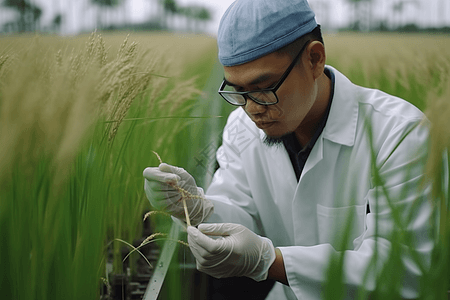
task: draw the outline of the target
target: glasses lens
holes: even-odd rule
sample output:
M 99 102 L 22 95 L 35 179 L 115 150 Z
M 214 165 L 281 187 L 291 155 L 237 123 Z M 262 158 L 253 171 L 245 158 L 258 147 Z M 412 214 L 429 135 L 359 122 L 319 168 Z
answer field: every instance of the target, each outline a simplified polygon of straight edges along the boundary
M 221 93 L 221 94 L 225 99 L 226 100 L 230 103 L 236 105 L 244 105 L 245 103 L 245 99 L 242 95 L 236 94 Z
M 273 104 L 277 103 L 277 99 L 275 95 L 272 91 L 261 91 L 257 92 L 253 92 L 248 94 L 248 97 L 254 101 L 256 102 L 264 105 Z
M 237 91 L 232 87 L 228 85 L 225 84 L 219 92 L 225 100 L 234 105 L 244 105 L 245 103 L 245 99 L 242 95 L 238 94 L 236 94 L 232 93 Z M 221 93 L 222 91 L 225 92 L 229 92 L 227 93 Z

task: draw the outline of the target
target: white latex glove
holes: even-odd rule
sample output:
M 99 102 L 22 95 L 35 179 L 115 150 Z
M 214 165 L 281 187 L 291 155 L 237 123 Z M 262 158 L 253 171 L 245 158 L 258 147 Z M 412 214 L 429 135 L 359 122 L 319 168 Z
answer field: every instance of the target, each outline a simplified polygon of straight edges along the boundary
M 269 269 L 275 260 L 276 256 L 274 247 L 270 239 L 257 235 L 243 225 L 228 223 L 221 223 L 219 224 L 201 224 L 196 228 L 191 226 L 187 228 L 189 246 L 196 259 L 198 270 L 217 278 L 234 277 L 239 277 L 243 276 L 251 278 L 258 282 L 267 279 Z
M 186 222 L 183 204 L 181 200 L 181 195 L 170 183 L 175 184 L 185 190 L 192 194 L 201 197 L 199 198 L 187 199 L 186 202 L 190 219 L 192 225 L 195 226 L 206 220 L 213 212 L 213 206 L 212 202 L 206 199 L 202 188 L 198 188 L 194 178 L 182 168 L 180 168 L 163 163 L 156 167 L 151 167 L 147 168 L 142 172 L 145 179 L 144 188 L 146 195 L 153 207 L 164 210 L 185 222 Z

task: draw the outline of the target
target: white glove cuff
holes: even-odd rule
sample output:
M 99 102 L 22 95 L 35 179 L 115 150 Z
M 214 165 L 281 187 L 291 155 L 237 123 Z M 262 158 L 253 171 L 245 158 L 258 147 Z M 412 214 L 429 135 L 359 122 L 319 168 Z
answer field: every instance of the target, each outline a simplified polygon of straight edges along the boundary
M 267 279 L 269 270 L 276 258 L 275 249 L 271 240 L 267 238 L 259 236 L 260 239 L 262 239 L 263 249 L 261 250 L 261 254 L 260 261 L 258 265 L 252 273 L 247 277 L 251 278 L 256 281 L 262 281 Z

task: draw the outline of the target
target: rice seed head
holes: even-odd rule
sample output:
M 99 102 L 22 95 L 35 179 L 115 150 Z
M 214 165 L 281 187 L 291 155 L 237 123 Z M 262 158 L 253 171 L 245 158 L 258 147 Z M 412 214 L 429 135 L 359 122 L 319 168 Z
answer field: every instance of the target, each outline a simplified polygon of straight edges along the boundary
M 107 127 L 109 144 L 113 141 L 123 120 L 127 114 L 133 102 L 139 95 L 143 95 L 148 87 L 153 76 L 151 70 L 153 63 L 143 69 L 142 66 L 149 65 L 143 62 L 145 57 L 137 51 L 137 43 L 133 42 L 128 47 L 128 36 L 120 47 L 117 56 L 113 61 L 106 63 L 106 59 L 102 53 L 104 48 L 102 39 L 99 39 L 100 46 L 98 55 L 102 56 L 102 64 L 105 64 L 102 68 L 103 78 L 98 88 L 99 94 L 98 101 L 104 104 L 106 108 L 103 114 L 109 121 Z
M 0 56 L 0 72 L 2 68 L 6 63 L 9 60 L 10 56 L 8 55 L 4 55 Z
M 118 52 L 118 58 L 122 57 L 122 56 L 125 51 L 126 47 L 128 43 L 128 40 L 130 35 L 128 34 L 123 42 L 120 46 Z
M 55 58 L 57 66 L 61 67 L 63 62 L 62 51 L 63 50 L 59 49 L 56 54 Z
M 167 237 L 167 234 L 163 233 L 155 233 L 149 236 L 141 243 L 139 247 L 143 246 L 143 245 L 147 244 L 152 240 L 157 237 Z
M 114 138 L 120 125 L 127 114 L 133 102 L 145 89 L 148 84 L 148 80 L 142 78 L 136 81 L 133 85 L 132 81 L 128 86 L 123 88 L 119 88 L 118 97 L 120 98 L 117 102 L 117 109 L 114 114 L 109 117 L 115 121 L 110 131 L 109 138 L 110 143 Z
M 157 157 L 161 165 L 163 162 L 161 158 L 157 152 L 153 151 L 152 151 Z
M 187 242 L 180 240 L 176 241 L 180 244 L 189 248 L 189 244 Z
M 97 53 L 98 61 L 101 67 L 103 67 L 106 65 L 107 61 L 107 54 L 106 45 L 104 40 L 100 34 L 98 37 Z
M 138 247 L 139 248 L 144 246 L 149 243 L 156 238 L 160 237 L 161 238 L 167 238 L 168 235 L 164 233 L 154 233 L 145 239 Z M 181 240 L 177 240 L 167 239 L 167 240 L 176 242 L 186 247 L 189 247 L 189 244 L 186 242 Z
M 165 212 L 161 211 L 149 211 L 151 212 L 147 212 L 144 216 L 143 221 L 144 221 L 148 218 L 154 215 L 161 215 L 170 217 L 171 215 Z
M 86 47 L 85 52 L 86 52 L 88 57 L 91 57 L 95 51 L 95 45 L 96 35 L 96 31 L 95 31 L 93 32 L 92 32 L 87 42 L 86 43 Z

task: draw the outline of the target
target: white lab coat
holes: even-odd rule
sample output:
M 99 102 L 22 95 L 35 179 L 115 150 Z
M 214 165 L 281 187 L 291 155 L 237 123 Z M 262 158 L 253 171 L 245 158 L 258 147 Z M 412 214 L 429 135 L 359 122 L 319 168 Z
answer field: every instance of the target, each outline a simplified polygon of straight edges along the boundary
M 344 280 L 348 288 L 347 297 L 352 299 L 355 287 L 361 286 L 364 275 L 375 246 L 375 222 L 378 213 L 378 256 L 381 263 L 389 252 L 391 231 L 394 227 L 390 207 L 380 188 L 375 188 L 373 174 L 371 170 L 371 148 L 366 123 L 372 128 L 373 153 L 390 197 L 403 216 L 410 212 L 412 202 L 417 199 L 420 203 L 408 231 L 414 233 L 415 247 L 423 256 L 425 262 L 429 262 L 429 255 L 433 245 L 430 235 L 430 224 L 431 208 L 428 203 L 429 189 L 422 185 L 423 176 L 422 163 L 427 154 L 426 148 L 428 132 L 424 116 L 417 108 L 405 101 L 377 90 L 356 86 L 334 68 L 327 66 L 335 75 L 335 91 L 328 120 L 324 129 L 310 153 L 298 183 L 288 155 L 284 147 L 272 148 L 263 144 L 263 131 L 258 129 L 241 108 L 231 112 L 223 134 L 223 143 L 217 152 L 217 159 L 220 165 L 205 196 L 214 203 L 215 212 L 207 222 L 225 222 L 240 223 L 257 233 L 269 237 L 282 253 L 290 287 L 277 283 L 268 299 L 320 299 L 323 288 L 329 256 L 345 249 Z M 403 259 L 407 271 L 404 276 L 403 298 L 417 297 L 419 270 L 406 254 Z M 349 219 L 353 220 L 349 229 L 348 243 L 342 246 L 340 242 L 346 232 L 345 227 Z M 364 287 L 369 290 L 374 288 L 374 278 L 370 276 Z M 397 146 L 406 133 L 406 138 Z M 367 215 L 367 205 L 371 211 Z

